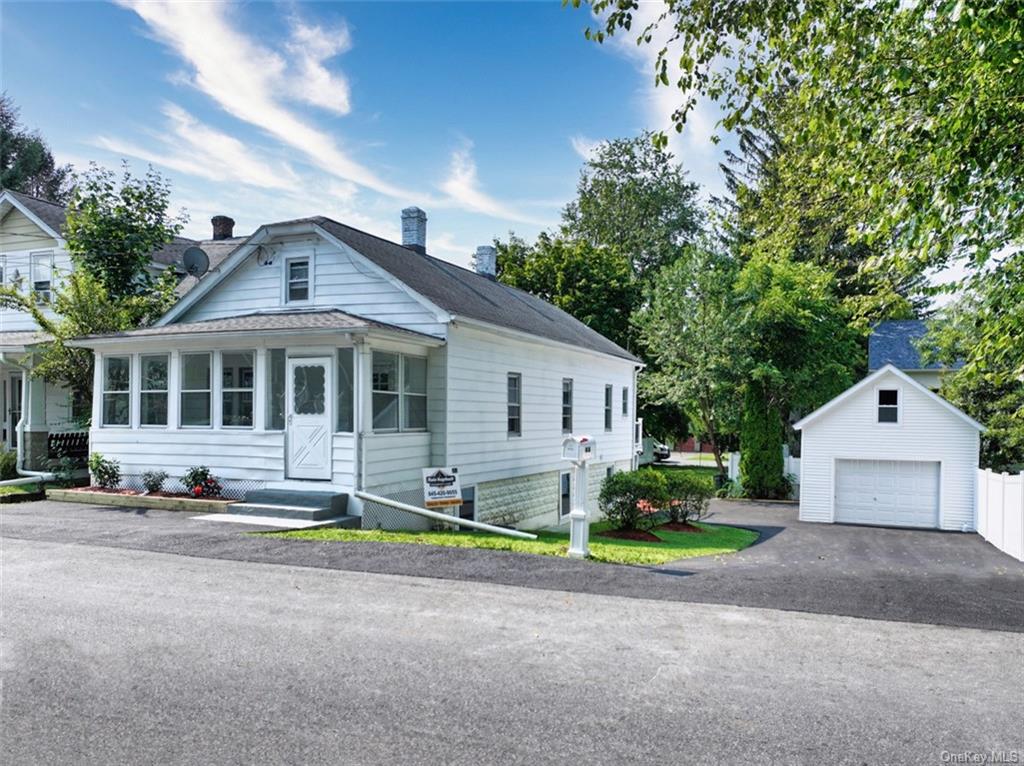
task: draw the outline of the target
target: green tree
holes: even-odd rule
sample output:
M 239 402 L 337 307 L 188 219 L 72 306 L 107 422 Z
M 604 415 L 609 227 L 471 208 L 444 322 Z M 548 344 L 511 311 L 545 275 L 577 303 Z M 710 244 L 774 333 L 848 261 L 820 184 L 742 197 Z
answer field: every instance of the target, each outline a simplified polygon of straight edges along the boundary
M 758 498 L 782 498 L 786 495 L 787 483 L 783 474 L 784 462 L 782 449 L 783 439 L 782 421 L 778 409 L 772 406 L 768 388 L 764 380 L 755 378 L 747 382 L 744 388 L 743 412 L 740 430 L 740 455 L 739 478 L 745 495 Z
M 93 163 L 75 188 L 69 204 L 63 233 L 68 249 L 77 267 L 83 268 L 103 284 L 112 298 L 117 300 L 148 292 L 152 287 L 152 276 L 148 269 L 153 254 L 171 241 L 179 234 L 187 219 L 183 211 L 173 218 L 168 214 L 170 184 L 150 166 L 143 178 L 134 178 L 124 162 L 120 181 L 114 173 Z
M 708 239 L 688 248 L 685 254 L 656 275 L 646 303 L 633 317 L 644 347 L 649 350 L 651 370 L 643 374 L 641 380 L 648 401 L 658 405 L 667 405 L 686 413 L 695 435 L 710 444 L 720 473 L 726 470 L 722 455 L 725 444 L 737 430 L 740 409 L 739 394 L 745 362 L 733 291 L 738 265 L 735 259 L 723 253 Z
M 660 45 L 654 74 L 658 83 L 680 91 L 674 126 L 681 130 L 699 97 L 708 97 L 721 104 L 725 130 L 756 123 L 763 111 L 786 102 L 781 131 L 807 154 L 805 187 L 824 197 L 836 196 L 853 212 L 851 238 L 895 244 L 886 255 L 908 274 L 943 264 L 961 255 L 976 266 L 1024 237 L 1024 164 L 1020 160 L 1024 130 L 1024 34 L 1019 4 L 1000 0 L 875 0 L 863 3 L 840 0 L 800 3 L 783 0 L 668 0 L 652 25 L 636 24 L 637 1 L 588 0 L 598 22 L 586 34 L 599 42 L 614 34 L 634 35 L 639 45 Z M 785 206 L 775 211 L 780 222 L 793 212 Z
M 639 299 L 640 291 L 632 273 L 629 261 L 612 246 L 596 246 L 584 240 L 569 240 L 542 233 L 533 247 L 527 247 L 519 238 L 512 238 L 508 244 L 497 242 L 499 278 L 502 282 L 540 297 L 565 311 L 611 340 L 626 348 L 631 345 L 629 317 Z
M 71 164 L 58 166 L 48 145 L 38 132 L 26 129 L 20 122 L 18 108 L 7 94 L 0 95 L 0 188 L 17 191 L 62 204 L 69 198 L 74 178 Z
M 698 185 L 686 180 L 686 173 L 671 153 L 654 145 L 651 133 L 646 132 L 637 137 L 617 139 L 601 143 L 582 169 L 577 189 L 577 198 L 563 210 L 562 234 L 566 238 L 585 241 L 594 247 L 610 247 L 629 258 L 636 276 L 642 280 L 678 257 L 686 244 L 692 241 L 700 230 L 703 218 L 697 201 Z

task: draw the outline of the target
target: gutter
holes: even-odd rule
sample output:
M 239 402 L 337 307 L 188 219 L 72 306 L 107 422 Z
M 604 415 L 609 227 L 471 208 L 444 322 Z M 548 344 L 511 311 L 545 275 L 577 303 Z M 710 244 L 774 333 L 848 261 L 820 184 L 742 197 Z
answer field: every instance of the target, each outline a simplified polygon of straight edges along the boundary
M 21 369 L 23 377 L 21 396 L 21 412 L 19 420 L 15 427 L 15 431 L 17 435 L 16 460 L 16 472 L 24 478 L 0 481 L 0 486 L 12 486 L 56 480 L 56 475 L 51 472 L 30 471 L 24 468 L 24 438 L 26 415 L 28 408 L 28 382 L 29 370 L 23 365 L 8 358 L 6 353 L 0 351 L 0 362 L 10 364 Z

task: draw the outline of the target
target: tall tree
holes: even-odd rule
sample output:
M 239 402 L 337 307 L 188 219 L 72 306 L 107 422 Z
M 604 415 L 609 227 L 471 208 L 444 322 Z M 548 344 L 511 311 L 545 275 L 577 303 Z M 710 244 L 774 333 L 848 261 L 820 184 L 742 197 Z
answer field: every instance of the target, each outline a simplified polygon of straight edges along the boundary
M 69 199 L 74 178 L 71 164 L 58 166 L 48 145 L 37 131 L 30 131 L 21 124 L 18 108 L 7 94 L 0 95 L 0 188 L 9 189 L 62 204 Z
M 723 449 L 737 429 L 740 409 L 739 397 L 745 364 L 733 287 L 738 265 L 736 260 L 724 253 L 708 238 L 686 249 L 685 254 L 656 275 L 646 303 L 634 316 L 644 347 L 649 350 L 651 369 L 642 376 L 646 397 L 651 403 L 670 405 L 686 413 L 695 435 L 711 445 L 719 472 L 724 473 Z
M 636 0 L 588 0 L 599 22 L 586 33 L 598 42 L 618 33 L 634 36 L 641 45 L 660 44 L 654 74 L 659 84 L 680 91 L 674 126 L 681 130 L 699 97 L 712 97 L 723 107 L 725 130 L 752 124 L 784 91 L 791 106 L 786 110 L 785 134 L 814 153 L 809 159 L 816 193 L 836 196 L 853 211 L 851 237 L 897 245 L 883 254 L 909 273 L 944 265 L 958 256 L 979 267 L 995 253 L 1024 239 L 1024 137 L 1024 32 L 1018 4 L 1001 0 L 925 0 L 909 3 L 898 0 L 791 2 L 787 0 L 667 0 L 651 25 L 638 24 Z M 775 212 L 782 221 L 791 210 L 784 207 Z
M 611 140 L 598 145 L 592 157 L 585 162 L 577 187 L 577 198 L 563 210 L 562 234 L 567 238 L 584 241 L 595 247 L 610 247 L 627 256 L 638 279 L 643 280 L 678 257 L 685 245 L 693 240 L 701 228 L 702 216 L 697 198 L 698 186 L 686 180 L 686 173 L 671 153 L 654 145 L 651 133 L 645 131 L 641 136 Z

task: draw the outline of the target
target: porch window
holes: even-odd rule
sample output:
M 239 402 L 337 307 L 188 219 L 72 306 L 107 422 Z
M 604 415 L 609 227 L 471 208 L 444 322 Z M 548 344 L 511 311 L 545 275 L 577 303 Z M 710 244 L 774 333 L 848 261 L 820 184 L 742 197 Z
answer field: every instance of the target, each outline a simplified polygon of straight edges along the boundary
M 307 302 L 310 297 L 310 262 L 308 258 L 299 258 L 286 261 L 286 301 L 290 303 L 295 302 Z
M 182 354 L 181 413 L 181 425 L 188 427 L 210 427 L 212 422 L 211 413 L 212 394 L 211 387 L 211 354 L 207 352 Z
M 269 349 L 267 356 L 268 360 L 267 371 L 267 430 L 283 430 L 285 426 L 286 357 L 286 349 Z
M 53 256 L 51 252 L 31 253 L 31 275 L 32 289 L 38 305 L 48 304 L 52 302 L 52 294 Z
M 899 391 L 896 389 L 880 389 L 878 392 L 878 423 L 899 423 Z
M 426 359 L 422 357 L 405 356 L 397 353 L 374 351 L 372 357 L 372 388 L 373 430 L 379 432 L 406 430 L 425 430 L 427 406 L 426 383 Z
M 337 397 L 337 432 L 350 433 L 354 431 L 354 350 L 350 348 L 341 348 L 338 352 Z
M 167 355 L 142 355 L 140 360 L 141 364 L 141 426 L 166 426 L 168 413 L 168 381 L 169 359 Z
M 427 361 L 425 357 L 403 356 L 403 415 L 402 430 L 425 430 L 427 426 L 427 404 L 426 375 Z
M 103 426 L 128 426 L 130 422 L 130 402 L 131 358 L 127 356 L 104 357 L 103 398 Z
M 254 378 L 254 351 L 226 351 L 221 353 L 221 390 L 222 406 L 221 421 L 222 427 L 235 428 L 253 428 Z
M 605 385 L 604 402 L 604 431 L 612 431 L 613 411 L 613 385 Z
M 573 379 L 563 379 L 562 384 L 562 411 L 561 420 L 563 433 L 571 433 L 573 429 Z
M 522 377 L 520 373 L 508 373 L 507 378 L 507 436 L 521 436 L 522 430 L 521 414 L 522 398 Z

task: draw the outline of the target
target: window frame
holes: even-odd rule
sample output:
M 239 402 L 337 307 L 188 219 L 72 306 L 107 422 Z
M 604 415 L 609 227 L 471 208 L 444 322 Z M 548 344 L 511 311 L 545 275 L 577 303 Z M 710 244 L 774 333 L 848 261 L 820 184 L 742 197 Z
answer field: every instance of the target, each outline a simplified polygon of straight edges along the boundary
M 165 429 L 169 428 L 170 409 L 169 404 L 171 377 L 171 361 L 170 354 L 165 352 L 139 353 L 139 427 L 146 429 Z M 146 379 L 144 373 L 144 367 L 146 358 L 163 358 L 166 365 L 166 388 L 162 390 L 158 389 L 145 389 Z M 146 394 L 160 394 L 164 394 L 167 415 L 163 424 L 150 424 L 144 423 L 144 411 L 143 402 Z
M 902 388 L 898 386 L 888 387 L 879 386 L 875 388 L 875 424 L 882 426 L 897 426 L 901 424 L 902 418 Z M 883 405 L 880 400 L 882 392 L 894 392 L 896 395 L 896 404 L 892 405 Z M 896 419 L 891 421 L 885 421 L 881 420 L 881 415 L 883 410 L 890 411 L 895 411 Z
M 52 305 L 53 299 L 54 265 L 54 254 L 52 250 L 30 251 L 29 256 L 29 277 L 28 281 L 30 293 L 35 299 L 37 305 Z M 36 280 L 36 273 L 37 263 L 45 261 L 49 279 L 45 280 Z M 46 289 L 39 289 L 36 285 L 45 282 Z
M 256 354 L 255 349 L 246 349 L 227 349 L 218 351 L 219 362 L 217 369 L 219 373 L 216 395 L 220 398 L 220 407 L 217 413 L 219 421 L 217 428 L 227 430 L 236 430 L 249 431 L 255 429 L 256 411 L 256 389 L 257 385 Z M 226 388 L 223 384 L 223 373 L 224 367 L 223 362 L 225 354 L 250 354 L 252 363 L 252 379 L 251 386 L 245 387 L 234 385 Z M 224 412 L 224 394 L 229 393 L 244 393 L 249 391 L 252 395 L 252 411 L 251 415 L 252 425 L 229 425 L 225 423 Z M 211 379 L 214 373 L 211 367 Z
M 372 432 L 385 434 L 401 432 L 402 416 L 402 403 L 401 399 L 402 389 L 402 368 L 401 353 L 382 349 L 371 349 L 370 369 L 370 407 L 371 413 L 370 424 Z M 396 358 L 396 380 L 394 390 L 385 390 L 376 388 L 373 375 L 374 357 L 378 354 L 387 354 Z M 397 403 L 396 426 L 392 428 L 376 428 L 376 411 L 373 400 L 375 395 L 384 395 L 394 397 Z
M 507 438 L 521 438 L 523 429 L 522 416 L 522 397 L 523 393 L 522 384 L 522 373 L 514 372 L 508 372 L 506 376 L 506 424 Z M 511 401 L 511 390 L 509 385 L 513 379 L 516 381 L 516 402 Z M 517 422 L 517 427 L 514 431 L 510 425 L 514 417 Z M 515 415 L 513 415 L 513 407 L 515 410 Z
M 629 390 L 629 386 L 622 386 L 621 397 L 621 417 L 629 417 L 629 402 L 630 404 Z
M 427 356 L 400 353 L 400 393 L 399 432 L 421 433 L 428 431 L 427 425 L 428 371 L 428 363 Z M 408 359 L 422 360 L 424 368 L 423 393 L 406 391 L 406 364 Z M 424 403 L 424 427 L 409 427 L 406 421 L 406 401 L 408 397 L 422 398 Z
M 562 378 L 561 413 L 561 426 L 563 434 L 571 434 L 573 430 L 574 387 L 574 382 L 572 378 Z M 568 403 L 566 403 L 566 394 L 568 394 Z M 568 419 L 568 428 L 565 426 Z
M 308 255 L 286 257 L 283 262 L 282 281 L 282 304 L 289 305 L 307 305 L 313 303 L 314 283 L 313 258 Z M 292 280 L 291 275 L 291 265 L 305 261 L 307 269 L 307 275 L 305 280 Z M 306 299 L 292 299 L 290 294 L 293 281 L 297 283 L 306 281 Z
M 614 394 L 614 386 L 611 384 L 606 384 L 604 388 L 604 432 L 611 432 L 613 429 L 613 416 L 614 408 L 613 404 Z
M 356 350 L 354 346 L 343 346 L 336 349 L 335 360 L 335 408 L 333 428 L 335 434 L 354 434 L 357 421 L 357 411 L 356 388 L 358 384 L 356 370 Z M 351 361 L 351 379 L 350 404 L 352 424 L 352 430 L 339 430 L 342 411 L 341 404 L 342 393 L 341 358 L 347 352 Z
M 130 429 L 132 425 L 132 416 L 131 411 L 133 364 L 131 354 L 103 355 L 103 367 L 101 401 L 101 428 L 113 428 Z M 106 416 L 106 399 L 108 395 L 126 396 L 128 403 L 128 411 L 127 423 L 108 423 Z M 108 389 L 108 365 L 110 361 L 117 359 L 127 361 L 128 373 L 127 389 Z
M 202 430 L 214 430 L 214 419 L 213 404 L 215 383 L 214 355 L 212 351 L 188 351 L 180 353 L 180 361 L 178 395 L 179 399 L 178 414 L 178 425 L 179 429 Z M 207 389 L 186 389 L 185 384 L 185 366 L 187 358 L 193 356 L 204 356 L 208 357 L 209 369 L 209 383 Z M 186 393 L 208 393 L 208 403 L 209 423 L 204 425 L 184 423 L 185 410 L 184 406 L 184 397 Z

